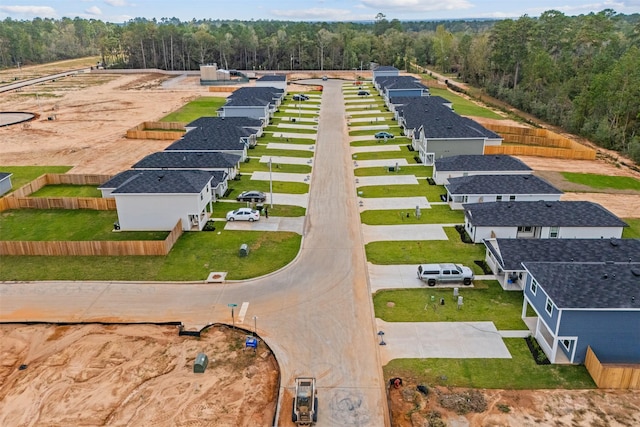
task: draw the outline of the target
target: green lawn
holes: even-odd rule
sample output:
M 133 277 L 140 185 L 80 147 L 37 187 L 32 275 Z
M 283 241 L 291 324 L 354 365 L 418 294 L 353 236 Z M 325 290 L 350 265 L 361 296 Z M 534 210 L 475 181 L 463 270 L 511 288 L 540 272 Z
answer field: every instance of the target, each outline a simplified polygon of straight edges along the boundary
M 187 232 L 181 237 L 167 256 L 95 257 L 2 256 L 0 260 L 0 280 L 122 280 L 145 281 L 203 281 L 211 271 L 228 271 L 227 280 L 239 280 L 260 276 L 280 269 L 292 261 L 298 253 L 302 237 L 295 233 L 283 232 L 225 231 L 223 223 L 217 223 L 220 227 L 213 232 Z M 249 246 L 250 252 L 247 257 L 238 257 L 238 249 L 243 242 Z
M 55 185 L 46 185 L 39 190 L 31 194 L 30 197 L 102 197 L 102 193 L 98 190 L 96 186 L 84 185 L 57 184 Z
M 264 130 L 265 134 L 280 133 L 284 132 L 285 133 L 294 133 L 302 135 L 312 135 L 317 133 L 317 129 L 303 129 L 292 127 L 283 128 L 274 126 L 269 126 Z M 311 124 L 309 125 L 318 126 L 315 124 Z M 286 139 L 285 137 L 280 139 Z
M 108 241 L 143 240 L 164 240 L 169 232 L 113 232 L 113 225 L 117 220 L 117 215 L 115 211 L 71 210 L 50 210 L 23 209 L 0 212 L 0 234 L 3 240 L 18 241 L 89 241 L 93 240 Z
M 249 176 L 244 175 L 238 180 L 233 180 L 229 181 L 229 191 L 227 196 L 235 199 L 236 196 L 243 191 L 254 190 L 266 192 L 270 191 L 270 182 L 261 180 L 251 180 Z M 273 181 L 273 193 L 306 194 L 309 190 L 309 184 L 296 182 Z
M 418 154 L 414 151 L 410 151 L 406 145 L 395 144 L 400 146 L 400 150 L 396 151 L 387 151 L 365 152 L 356 153 L 352 155 L 353 160 L 369 160 L 390 159 L 403 158 L 407 159 L 409 164 L 418 164 L 415 158 Z
M 640 180 L 632 177 L 618 176 L 613 176 L 583 173 L 561 172 L 561 173 L 565 179 L 571 182 L 580 184 L 599 189 L 608 189 L 631 190 L 640 191 Z
M 444 186 L 436 185 L 429 185 L 425 178 L 418 181 L 418 184 L 412 185 L 363 186 L 357 189 L 359 193 L 362 192 L 361 197 L 370 198 L 403 197 L 426 196 L 428 201 L 433 202 L 441 202 L 440 195 L 446 193 Z
M 200 97 L 186 104 L 178 110 L 169 114 L 161 119 L 162 122 L 182 122 L 189 123 L 201 117 L 213 117 L 217 116 L 217 111 L 226 101 L 226 97 L 212 97 L 207 96 L 203 97 Z
M 640 218 L 624 218 L 623 220 L 630 226 L 624 228 L 622 238 L 640 238 Z
M 592 389 L 597 387 L 584 366 L 564 365 L 536 365 L 523 338 L 509 338 L 504 341 L 512 357 L 511 359 L 442 359 L 438 358 L 422 359 L 399 359 L 393 360 L 383 367 L 385 378 L 399 377 L 404 378 L 410 378 L 419 384 L 436 385 L 444 385 L 452 387 L 499 389 Z
M 428 177 L 432 176 L 432 166 L 427 167 L 420 164 L 412 164 L 407 166 L 400 166 L 398 170 L 390 173 L 388 167 L 376 167 L 356 168 L 354 171 L 355 176 L 380 176 L 397 174 L 400 175 L 414 175 L 418 177 Z M 388 166 L 395 166 L 391 161 Z
M 482 269 L 473 262 L 477 260 L 485 260 L 485 244 L 466 244 L 461 241 L 459 235 L 453 227 L 444 227 L 445 232 L 450 240 L 386 241 L 371 242 L 365 245 L 367 260 L 372 263 L 385 265 L 396 264 L 442 263 L 451 262 L 460 263 L 472 268 L 475 274 L 483 274 Z
M 73 166 L 0 166 L 0 171 L 3 172 L 12 173 L 11 180 L 13 190 L 17 189 L 27 184 L 45 173 L 54 173 L 63 174 L 69 171 Z
M 493 321 L 498 330 L 526 330 L 527 328 L 521 317 L 523 298 L 522 292 L 507 292 L 502 289 L 497 281 L 474 281 L 473 287 L 459 286 L 459 295 L 463 297 L 463 305 L 461 309 L 457 309 L 457 299 L 453 295 L 452 288 L 442 288 L 428 287 L 417 289 L 386 290 L 377 292 L 373 297 L 375 316 L 387 322 L 462 322 Z M 440 298 L 445 299 L 445 305 L 440 304 Z M 391 307 L 390 302 L 395 303 Z
M 464 224 L 464 212 L 461 210 L 451 210 L 448 205 L 435 205 L 428 209 L 421 209 L 421 215 L 419 219 L 415 215 L 415 209 L 377 210 L 369 210 L 361 212 L 361 222 L 368 225 L 388 225 L 411 224 Z M 409 218 L 405 215 L 409 212 Z
M 448 100 L 453 103 L 453 107 L 456 113 L 466 116 L 472 116 L 483 117 L 493 119 L 503 119 L 505 118 L 487 108 L 480 106 L 469 100 L 444 89 L 434 88 L 430 88 L 431 95 L 436 96 L 440 96 Z

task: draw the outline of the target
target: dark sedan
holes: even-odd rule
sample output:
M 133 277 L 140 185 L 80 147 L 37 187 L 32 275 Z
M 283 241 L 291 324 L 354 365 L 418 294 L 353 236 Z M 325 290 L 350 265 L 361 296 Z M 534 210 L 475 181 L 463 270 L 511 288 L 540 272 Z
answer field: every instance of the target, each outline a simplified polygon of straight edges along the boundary
M 266 200 L 266 194 L 262 192 L 258 191 L 245 191 L 238 195 L 236 198 L 237 201 L 252 202 L 265 202 Z

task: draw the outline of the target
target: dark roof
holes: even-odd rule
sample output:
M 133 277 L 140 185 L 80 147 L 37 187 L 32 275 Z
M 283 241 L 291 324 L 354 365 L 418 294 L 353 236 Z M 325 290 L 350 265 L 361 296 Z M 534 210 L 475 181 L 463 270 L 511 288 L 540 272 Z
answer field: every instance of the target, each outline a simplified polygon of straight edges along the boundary
M 165 150 L 172 151 L 238 151 L 244 149 L 244 143 L 240 140 L 257 134 L 262 122 L 257 119 L 251 119 L 244 117 L 208 117 L 206 122 L 202 122 L 194 121 L 189 125 L 196 124 L 196 129 L 189 131 L 180 139 L 168 146 Z
M 514 271 L 523 269 L 521 263 L 526 262 L 600 262 L 604 261 L 623 262 L 640 262 L 640 239 L 505 239 L 501 238 L 495 240 L 495 244 L 490 241 L 485 240 L 485 245 L 499 262 L 504 270 Z
M 168 151 L 162 151 L 150 154 L 132 166 L 133 169 L 201 169 L 228 168 L 232 168 L 237 166 L 242 156 L 234 154 L 219 152 L 202 152 L 192 151 L 188 152 Z
M 527 171 L 533 170 L 519 159 L 515 157 L 507 155 L 457 155 L 455 156 L 440 158 L 435 160 L 435 167 L 437 171 Z
M 131 177 L 116 188 L 111 194 L 196 194 L 201 192 L 214 177 L 214 172 L 195 170 L 186 171 L 180 170 L 137 170 Z
M 265 75 L 256 80 L 261 82 L 265 81 L 274 81 L 281 82 L 286 81 L 286 75 Z
M 396 67 L 383 65 L 378 65 L 380 66 L 375 67 L 373 71 L 400 71 Z
M 536 195 L 563 194 L 563 192 L 552 185 L 542 178 L 530 174 L 514 175 L 474 175 L 459 177 L 449 178 L 449 184 L 444 186 L 450 194 L 527 194 Z
M 6 179 L 6 178 L 11 176 L 12 174 L 13 173 L 1 172 L 0 173 L 0 181 Z
M 475 226 L 557 226 L 586 227 L 623 227 L 628 225 L 612 213 L 600 205 L 592 202 L 584 201 L 517 201 L 515 202 L 491 202 L 464 204 L 465 217 L 469 218 L 471 223 Z
M 417 79 L 412 76 L 380 76 L 376 78 L 376 83 L 384 90 L 418 89 L 424 90 L 428 91 L 428 88 Z
M 98 189 L 103 189 L 116 188 L 121 185 L 135 175 L 141 171 L 135 170 L 126 170 L 119 173 L 98 187 Z
M 235 127 L 255 129 L 256 130 L 262 127 L 262 120 L 248 117 L 229 117 L 207 116 L 203 116 L 187 124 L 186 127 L 207 128 L 211 127 L 216 128 L 222 128 Z
M 526 262 L 525 267 L 535 279 L 540 286 L 558 308 L 592 309 L 627 309 L 640 310 L 640 263 L 544 263 Z
M 446 139 L 484 138 L 497 139 L 502 139 L 499 135 L 485 128 L 478 123 L 468 118 L 460 116 L 443 103 L 439 97 L 432 97 L 422 97 L 408 98 L 409 101 L 396 108 L 405 121 L 404 126 L 408 129 L 415 129 L 416 131 L 422 127 L 427 138 Z
M 250 87 L 243 87 L 236 90 L 229 95 L 227 99 L 229 100 L 235 98 L 261 98 L 266 99 L 270 101 L 283 98 L 284 96 L 284 90 L 280 88 L 256 86 Z

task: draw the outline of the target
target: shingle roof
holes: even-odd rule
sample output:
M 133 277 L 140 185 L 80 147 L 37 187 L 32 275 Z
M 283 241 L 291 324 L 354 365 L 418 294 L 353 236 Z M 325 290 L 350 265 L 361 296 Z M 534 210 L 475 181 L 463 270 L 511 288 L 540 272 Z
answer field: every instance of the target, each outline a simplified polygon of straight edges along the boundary
M 519 202 L 493 202 L 464 204 L 465 217 L 469 218 L 471 224 L 475 226 L 561 226 L 584 227 L 625 227 L 626 223 L 600 205 L 586 201 L 521 201 Z
M 256 80 L 261 82 L 265 81 L 274 81 L 281 82 L 286 81 L 286 75 L 265 75 Z
M 459 155 L 455 156 L 440 158 L 435 160 L 435 167 L 437 171 L 515 171 L 531 171 L 532 169 L 519 159 L 508 155 Z
M 399 71 L 396 67 L 383 65 L 378 65 L 380 66 L 375 67 L 373 71 Z
M 256 132 L 262 125 L 262 120 L 248 117 L 229 117 L 207 116 L 203 116 L 187 124 L 186 127 L 207 128 L 211 127 L 216 128 L 221 128 L 234 127 L 256 129 Z
M 201 192 L 214 177 L 214 172 L 195 170 L 188 171 L 176 170 L 137 170 L 131 177 L 116 188 L 111 194 L 196 194 Z
M 210 117 L 204 122 L 194 121 L 188 125 L 196 124 L 196 129 L 188 132 L 180 139 L 168 146 L 165 150 L 172 151 L 238 151 L 244 149 L 244 144 L 241 139 L 257 134 L 262 122 L 257 119 L 249 119 L 245 117 Z M 248 126 L 248 122 L 258 126 Z
M 228 168 L 232 168 L 237 166 L 242 156 L 234 154 L 219 152 L 202 152 L 192 151 L 188 152 L 168 151 L 162 151 L 150 154 L 139 161 L 132 166 L 133 169 L 201 169 Z
M 604 261 L 623 262 L 640 262 L 640 239 L 496 239 L 494 244 L 490 241 L 485 241 L 485 245 L 500 263 L 503 269 L 513 271 L 522 270 L 521 262 L 600 262 Z
M 1 181 L 12 175 L 12 173 L 2 172 L 0 172 L 0 181 Z
M 520 175 L 474 175 L 459 177 L 449 178 L 449 183 L 445 187 L 451 195 L 476 194 L 526 194 L 537 195 L 562 194 L 563 192 L 555 187 L 545 180 L 534 175 L 528 174 Z
M 131 170 L 126 170 L 121 172 L 117 174 L 107 181 L 98 187 L 98 189 L 111 189 L 116 188 L 121 185 L 135 175 L 141 171 L 129 169 Z
M 376 83 L 384 90 L 418 89 L 427 90 L 428 92 L 428 88 L 417 79 L 412 76 L 380 76 L 376 78 Z
M 453 139 L 479 138 L 502 139 L 499 135 L 485 128 L 478 123 L 468 118 L 460 116 L 445 105 L 437 97 L 417 97 L 397 108 L 404 119 L 406 128 L 418 130 L 421 127 L 423 127 L 426 138 L 444 139 L 448 138 Z
M 526 262 L 525 267 L 536 280 L 539 285 L 558 308 L 589 309 L 623 309 L 640 310 L 640 263 L 544 263 Z

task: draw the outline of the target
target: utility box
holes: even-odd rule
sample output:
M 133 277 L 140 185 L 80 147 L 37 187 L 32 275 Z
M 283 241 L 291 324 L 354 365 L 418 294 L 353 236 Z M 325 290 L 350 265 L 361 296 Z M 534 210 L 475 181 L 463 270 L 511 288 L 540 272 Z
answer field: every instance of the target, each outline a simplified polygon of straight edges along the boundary
M 193 372 L 196 373 L 204 373 L 207 367 L 208 363 L 208 359 L 207 355 L 203 353 L 199 353 L 196 358 L 194 363 Z
M 248 255 L 249 251 L 248 245 L 246 244 L 242 244 L 240 247 L 239 252 L 239 256 L 241 257 L 245 257 Z

